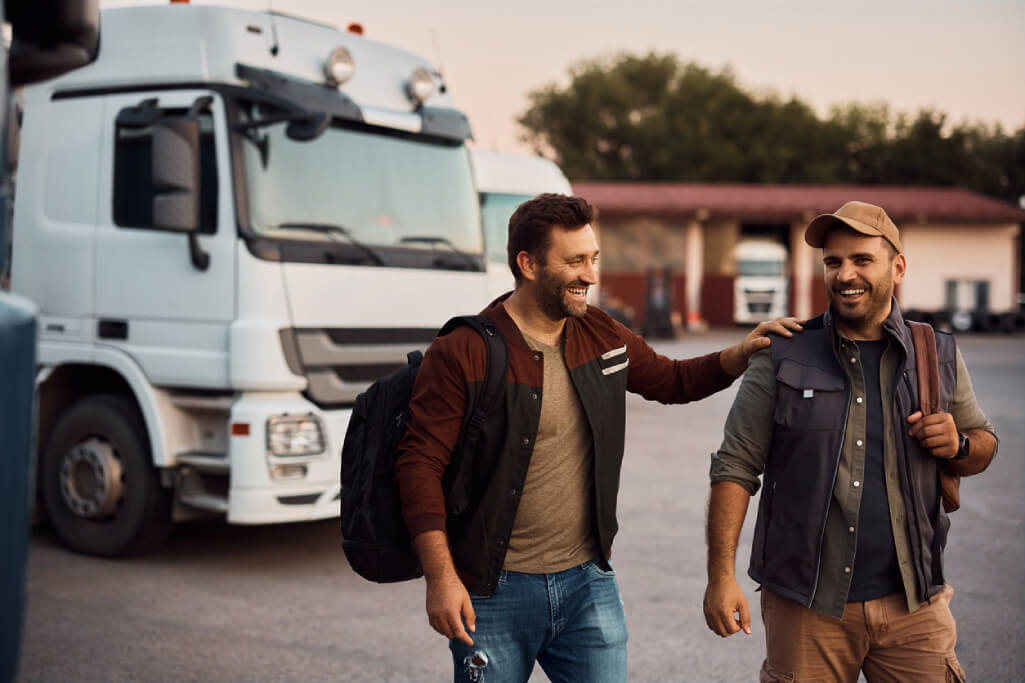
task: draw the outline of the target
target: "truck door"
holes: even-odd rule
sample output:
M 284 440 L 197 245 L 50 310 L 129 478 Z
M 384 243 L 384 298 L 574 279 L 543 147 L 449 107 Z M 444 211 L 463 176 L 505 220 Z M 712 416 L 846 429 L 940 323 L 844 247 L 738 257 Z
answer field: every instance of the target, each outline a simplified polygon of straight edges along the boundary
M 121 347 L 134 357 L 154 384 L 215 388 L 228 386 L 228 328 L 235 312 L 235 233 L 231 197 L 231 180 L 225 112 L 219 95 L 197 89 L 109 95 L 106 99 L 99 186 L 100 206 L 98 213 L 95 250 L 97 342 Z M 184 114 L 203 98 L 211 98 L 199 112 L 201 127 L 201 210 L 203 227 L 197 239 L 200 249 L 209 255 L 209 264 L 204 270 L 191 259 L 188 235 L 152 229 L 152 126 L 138 125 L 138 113 L 148 107 L 167 115 Z

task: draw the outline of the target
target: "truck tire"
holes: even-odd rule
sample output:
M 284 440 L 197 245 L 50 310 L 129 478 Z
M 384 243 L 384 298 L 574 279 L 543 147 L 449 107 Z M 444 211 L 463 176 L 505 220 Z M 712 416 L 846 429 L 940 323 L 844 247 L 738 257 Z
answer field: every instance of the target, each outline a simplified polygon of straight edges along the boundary
M 152 463 L 147 434 L 141 417 L 133 402 L 121 395 L 101 394 L 82 399 L 68 408 L 57 420 L 41 457 L 40 472 L 44 502 L 54 530 L 62 542 L 75 551 L 97 556 L 117 556 L 144 553 L 161 545 L 170 531 L 172 492 L 162 487 Z

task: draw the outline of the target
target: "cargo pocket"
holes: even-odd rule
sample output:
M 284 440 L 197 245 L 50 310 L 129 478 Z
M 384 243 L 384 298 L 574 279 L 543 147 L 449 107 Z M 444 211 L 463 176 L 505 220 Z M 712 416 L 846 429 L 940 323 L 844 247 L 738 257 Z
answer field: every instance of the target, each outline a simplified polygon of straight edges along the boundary
M 946 683 L 965 683 L 967 680 L 966 674 L 955 656 L 952 655 L 946 658 Z
M 759 683 L 772 683 L 796 681 L 796 676 L 794 672 L 785 671 L 773 666 L 769 665 L 768 660 L 764 660 L 760 671 L 759 678 Z

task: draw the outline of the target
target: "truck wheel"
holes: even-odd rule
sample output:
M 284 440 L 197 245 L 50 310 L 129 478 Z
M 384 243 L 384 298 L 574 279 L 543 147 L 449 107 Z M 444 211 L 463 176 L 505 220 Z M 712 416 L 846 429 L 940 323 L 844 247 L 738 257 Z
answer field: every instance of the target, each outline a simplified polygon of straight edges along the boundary
M 85 398 L 72 405 L 58 418 L 41 458 L 41 476 L 44 502 L 54 529 L 61 541 L 74 550 L 92 555 L 113 556 L 142 553 L 156 548 L 165 540 L 170 530 L 171 491 L 162 487 L 152 463 L 148 439 L 142 419 L 135 405 L 123 396 L 104 394 Z

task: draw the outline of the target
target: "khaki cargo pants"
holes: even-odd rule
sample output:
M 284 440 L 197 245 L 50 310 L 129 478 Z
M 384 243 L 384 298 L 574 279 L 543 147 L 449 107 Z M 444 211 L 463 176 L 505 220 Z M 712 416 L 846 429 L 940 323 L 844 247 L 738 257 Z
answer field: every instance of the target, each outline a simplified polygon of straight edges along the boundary
M 869 683 L 908 682 L 963 683 L 967 678 L 955 656 L 956 628 L 949 606 L 954 591 L 948 584 L 940 593 L 913 613 L 909 613 L 905 596 L 897 594 L 870 601 L 847 603 L 842 620 L 830 618 L 766 590 L 761 592 L 761 608 L 766 637 L 767 656 L 760 673 L 761 683 L 781 681 L 837 681 L 854 683 L 862 670 Z

